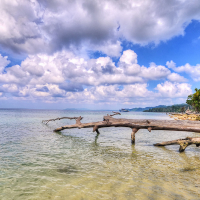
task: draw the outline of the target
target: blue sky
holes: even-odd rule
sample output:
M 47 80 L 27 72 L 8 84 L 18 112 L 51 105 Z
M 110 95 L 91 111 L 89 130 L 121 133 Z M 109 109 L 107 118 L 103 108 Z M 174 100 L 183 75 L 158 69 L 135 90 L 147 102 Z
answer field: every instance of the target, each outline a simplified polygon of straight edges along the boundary
M 180 0 L 163 0 L 159 1 L 153 0 L 136 0 L 114 1 L 84 0 L 68 1 L 54 0 L 48 1 L 44 0 L 36 1 L 14 0 L 10 2 L 4 0 L 0 2 L 1 19 L 0 26 L 0 108 L 39 108 L 54 109 L 77 108 L 102 109 L 111 109 L 153 106 L 160 104 L 170 105 L 185 102 L 188 95 L 192 93 L 196 87 L 200 89 L 200 2 L 196 0 L 192 1 Z

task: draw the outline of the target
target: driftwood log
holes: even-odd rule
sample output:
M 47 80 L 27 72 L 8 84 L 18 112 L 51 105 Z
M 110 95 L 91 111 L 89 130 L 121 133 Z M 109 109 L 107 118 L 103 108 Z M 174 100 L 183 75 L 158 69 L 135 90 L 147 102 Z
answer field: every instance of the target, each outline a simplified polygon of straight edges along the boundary
M 147 129 L 150 133 L 152 129 L 153 130 L 161 130 L 180 131 L 195 132 L 200 133 L 200 122 L 198 121 L 193 121 L 171 120 L 153 120 L 147 119 L 149 120 L 141 119 L 135 119 L 113 118 L 112 116 L 121 114 L 117 112 L 114 112 L 114 114 L 105 116 L 103 117 L 103 121 L 94 122 L 86 123 L 81 123 L 82 117 L 66 117 L 47 120 L 42 121 L 47 124 L 49 121 L 53 121 L 63 119 L 74 119 L 76 120 L 76 124 L 63 126 L 55 129 L 54 131 L 56 132 L 61 131 L 65 129 L 82 128 L 93 128 L 93 132 L 97 131 L 97 134 L 100 134 L 99 130 L 100 128 L 111 127 L 127 127 L 132 129 L 131 137 L 131 141 L 133 145 L 135 142 L 135 135 L 138 131 L 140 129 Z M 196 146 L 200 146 L 200 138 L 189 138 L 188 136 L 188 138 L 154 144 L 154 146 L 162 146 L 178 144 L 180 147 L 179 151 L 182 152 L 184 151 L 186 147 L 192 144 L 196 144 Z
M 48 122 L 53 121 L 64 119 L 71 119 L 69 120 L 75 119 L 76 120 L 76 124 L 81 124 L 81 122 L 79 122 L 83 119 L 80 115 L 80 117 L 64 117 L 53 119 L 45 120 L 41 121 L 45 124 L 48 124 Z
M 180 145 L 179 152 L 183 152 L 188 146 L 194 144 L 198 147 L 200 146 L 200 138 L 194 138 L 188 137 L 184 139 L 181 139 L 170 141 L 159 143 L 154 144 L 154 146 L 161 146 L 172 145 L 176 145 L 176 144 Z

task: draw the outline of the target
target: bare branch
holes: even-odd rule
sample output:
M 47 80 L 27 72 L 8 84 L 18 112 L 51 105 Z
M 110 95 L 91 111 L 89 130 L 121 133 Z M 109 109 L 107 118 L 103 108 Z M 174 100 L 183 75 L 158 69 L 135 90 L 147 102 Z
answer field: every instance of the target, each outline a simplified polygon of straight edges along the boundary
M 116 119 L 111 116 L 112 115 L 108 115 L 103 117 L 103 121 L 94 122 L 86 123 L 82 123 L 79 121 L 83 118 L 81 116 L 77 118 L 66 118 L 69 119 L 76 119 L 76 124 L 63 126 L 54 130 L 55 131 L 61 131 L 65 129 L 80 128 L 93 128 L 93 132 L 97 132 L 98 135 L 99 133 L 99 128 L 112 127 L 127 127 L 132 129 L 131 138 L 132 145 L 133 144 L 135 144 L 135 136 L 136 132 L 140 129 L 146 129 L 150 132 L 153 130 L 163 130 L 180 131 L 195 132 L 200 133 L 200 123 L 199 121 L 175 120 L 150 120 L 142 119 L 144 120 L 136 119 L 128 119 L 120 118 Z M 196 144 L 197 147 L 200 146 L 200 138 L 194 138 L 186 137 L 188 138 L 165 142 L 154 144 L 154 146 L 160 146 L 173 145 L 177 144 L 181 146 L 180 147 L 179 151 L 182 152 L 186 149 L 186 147 L 192 144 Z M 51 120 L 54 121 L 58 119 L 56 119 Z
M 176 145 L 176 144 L 180 145 L 179 152 L 183 152 L 187 147 L 188 146 L 193 144 L 197 144 L 196 145 L 198 148 L 200 145 L 200 138 L 196 138 L 186 137 L 188 138 L 175 140 L 165 142 L 159 143 L 154 144 L 154 146 L 161 146 L 172 145 Z
M 200 122 L 196 121 L 192 121 L 172 120 L 152 120 L 128 119 L 124 119 L 122 118 L 116 119 L 111 116 L 107 115 L 108 116 L 104 116 L 103 121 L 86 123 L 70 125 L 68 125 L 55 129 L 55 131 L 60 131 L 65 129 L 80 128 L 86 128 L 93 127 L 97 124 L 98 128 L 109 127 L 125 127 L 143 129 L 148 129 L 149 131 L 154 130 L 162 130 L 181 131 L 196 132 L 200 133 Z
M 135 144 L 135 136 L 136 132 L 140 129 L 136 128 L 133 128 L 132 131 L 131 136 L 131 140 L 132 144 Z
M 77 121 L 78 119 L 79 123 L 81 119 L 82 121 L 83 117 L 79 116 L 81 117 L 63 117 L 54 119 L 44 120 L 43 119 L 42 123 L 46 124 L 50 121 L 54 121 L 64 119 L 71 119 L 69 120 L 75 119 Z
M 112 111 L 114 114 L 108 116 L 120 115 L 121 115 L 121 113 L 113 111 Z
M 76 124 L 81 125 L 81 122 L 80 121 L 84 118 L 80 116 L 80 118 L 79 116 L 76 120 Z

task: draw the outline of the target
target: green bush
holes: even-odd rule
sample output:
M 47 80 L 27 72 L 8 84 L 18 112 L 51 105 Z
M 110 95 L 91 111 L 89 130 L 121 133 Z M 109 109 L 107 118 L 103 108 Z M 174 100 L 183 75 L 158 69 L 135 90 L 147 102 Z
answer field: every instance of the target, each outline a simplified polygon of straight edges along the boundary
M 192 106 L 193 108 L 194 106 L 195 111 L 199 112 L 200 110 L 200 89 L 195 88 L 195 91 L 197 91 L 193 94 L 189 95 L 186 101 L 187 104 Z

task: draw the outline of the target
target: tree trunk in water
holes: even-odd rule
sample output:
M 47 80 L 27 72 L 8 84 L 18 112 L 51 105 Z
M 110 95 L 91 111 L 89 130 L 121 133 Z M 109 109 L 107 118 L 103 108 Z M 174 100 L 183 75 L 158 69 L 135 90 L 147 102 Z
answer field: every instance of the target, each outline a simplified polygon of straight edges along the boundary
M 154 146 L 161 146 L 174 145 L 178 145 L 176 144 L 180 145 L 179 152 L 184 152 L 186 148 L 190 145 L 195 144 L 198 148 L 200 145 L 200 138 L 196 138 L 186 137 L 188 138 L 175 140 L 165 142 L 159 143 L 154 144 Z
M 42 121 L 46 124 L 50 121 L 53 121 L 63 119 L 74 119 L 76 120 L 76 124 L 63 126 L 55 129 L 54 132 L 65 130 L 63 129 L 84 128 L 93 128 L 93 132 L 97 132 L 98 136 L 100 134 L 99 130 L 100 128 L 113 127 L 127 127 L 132 129 L 131 138 L 131 143 L 135 145 L 135 137 L 136 131 L 137 133 L 139 129 L 146 129 L 150 132 L 153 130 L 161 130 L 182 131 L 195 132 L 200 133 L 200 122 L 198 121 L 193 121 L 171 120 L 153 120 L 147 119 L 149 120 L 143 119 L 144 120 L 119 118 L 117 119 L 112 117 L 112 116 L 121 114 L 120 113 L 114 112 L 114 114 L 105 116 L 103 117 L 103 121 L 94 122 L 86 123 L 81 123 L 82 117 L 66 117 L 47 120 Z M 195 143 L 197 147 L 200 146 L 200 138 L 189 138 L 189 137 L 185 139 L 181 139 L 165 142 L 154 144 L 154 146 L 162 146 L 178 144 L 180 147 L 179 151 L 182 152 L 190 145 Z

